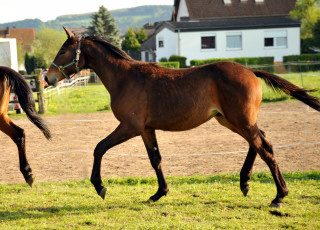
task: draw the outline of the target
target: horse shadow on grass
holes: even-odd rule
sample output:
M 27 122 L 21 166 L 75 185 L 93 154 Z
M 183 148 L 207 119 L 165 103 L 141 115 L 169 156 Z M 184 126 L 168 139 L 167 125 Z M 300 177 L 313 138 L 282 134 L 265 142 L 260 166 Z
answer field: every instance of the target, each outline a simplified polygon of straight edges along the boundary
M 0 222 L 5 221 L 13 221 L 23 219 L 30 219 L 30 220 L 34 219 L 47 218 L 65 215 L 67 213 L 73 215 L 79 215 L 84 213 L 88 213 L 92 212 L 97 209 L 97 206 L 92 205 L 94 206 L 78 206 L 74 207 L 70 206 L 58 207 L 53 206 L 45 207 L 37 207 L 29 208 L 24 210 L 10 211 L 0 211 Z

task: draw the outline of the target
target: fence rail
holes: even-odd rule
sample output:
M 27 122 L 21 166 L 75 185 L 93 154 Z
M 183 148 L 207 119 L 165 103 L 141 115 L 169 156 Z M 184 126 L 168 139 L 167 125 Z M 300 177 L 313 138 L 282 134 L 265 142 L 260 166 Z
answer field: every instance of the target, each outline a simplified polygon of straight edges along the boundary
M 83 75 L 85 76 L 80 76 L 75 79 L 76 80 L 67 81 L 60 85 L 56 87 L 51 86 L 47 87 L 44 91 L 44 93 L 46 96 L 47 97 L 51 97 L 54 95 L 59 94 L 64 90 L 72 88 L 76 86 L 87 86 L 89 81 L 90 75 Z

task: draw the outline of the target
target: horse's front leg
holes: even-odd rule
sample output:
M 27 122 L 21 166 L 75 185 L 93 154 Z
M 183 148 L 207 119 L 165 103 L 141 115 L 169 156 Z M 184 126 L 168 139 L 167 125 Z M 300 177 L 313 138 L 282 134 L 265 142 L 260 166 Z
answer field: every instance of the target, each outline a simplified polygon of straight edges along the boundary
M 155 130 L 151 129 L 146 129 L 141 135 L 148 153 L 148 154 L 151 164 L 155 171 L 157 176 L 159 187 L 157 192 L 152 196 L 150 198 L 147 202 L 154 202 L 158 200 L 163 196 L 167 194 L 168 190 L 169 192 L 168 186 L 163 174 L 161 166 L 161 157 L 158 146 L 155 133 Z
M 91 181 L 95 188 L 97 192 L 103 199 L 105 198 L 106 188 L 102 186 L 101 173 L 101 163 L 103 155 L 111 148 L 128 140 L 135 136 L 139 135 L 139 133 L 138 129 L 126 124 L 122 123 L 111 133 L 111 134 L 101 141 L 99 142 L 94 151 L 94 161 L 91 178 Z

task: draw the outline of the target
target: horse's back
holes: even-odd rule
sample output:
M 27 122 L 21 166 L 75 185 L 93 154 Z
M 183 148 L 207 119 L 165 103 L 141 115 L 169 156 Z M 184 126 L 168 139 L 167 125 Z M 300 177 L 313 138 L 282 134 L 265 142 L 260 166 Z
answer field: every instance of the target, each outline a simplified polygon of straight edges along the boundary
M 157 78 L 151 79 L 151 83 L 146 84 L 147 90 L 148 110 L 147 114 L 149 114 L 147 122 L 151 126 L 166 130 L 184 130 L 193 128 L 198 126 L 215 116 L 223 116 L 230 117 L 237 113 L 243 113 L 243 116 L 247 116 L 244 111 L 249 112 L 253 119 L 249 118 L 247 120 L 255 120 L 261 100 L 261 86 L 260 82 L 254 74 L 248 69 L 239 64 L 230 62 L 221 62 L 180 71 L 168 71 L 171 76 L 162 76 Z

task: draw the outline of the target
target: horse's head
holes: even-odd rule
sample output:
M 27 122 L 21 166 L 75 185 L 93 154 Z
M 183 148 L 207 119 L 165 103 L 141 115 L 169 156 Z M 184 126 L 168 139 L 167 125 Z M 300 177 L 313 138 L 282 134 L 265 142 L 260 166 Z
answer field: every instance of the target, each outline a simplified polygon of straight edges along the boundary
M 84 64 L 84 58 L 80 55 L 81 51 L 81 38 L 77 38 L 70 30 L 65 27 L 63 27 L 68 37 L 68 38 L 62 46 L 56 56 L 49 69 L 45 78 L 49 85 L 57 85 L 58 82 L 65 78 L 69 79 L 69 76 L 78 72 L 83 68 Z

